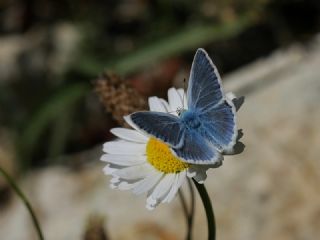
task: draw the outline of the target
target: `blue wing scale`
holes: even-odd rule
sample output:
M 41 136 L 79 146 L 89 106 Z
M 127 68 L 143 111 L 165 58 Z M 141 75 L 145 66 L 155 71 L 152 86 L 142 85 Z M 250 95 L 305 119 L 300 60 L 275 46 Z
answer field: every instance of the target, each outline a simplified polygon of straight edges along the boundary
M 137 112 L 129 115 L 129 117 L 135 126 L 139 129 L 159 139 L 173 147 L 179 147 L 182 145 L 184 138 L 184 129 L 180 123 L 179 118 L 173 115 L 167 113 L 159 112 Z
M 193 112 L 196 116 L 197 114 L 201 123 L 200 134 L 214 145 L 222 152 L 226 151 L 229 152 L 235 144 L 237 135 L 236 117 L 234 104 L 226 99 L 222 88 L 221 79 L 217 69 L 208 55 L 203 49 L 198 49 L 195 55 L 190 73 L 189 86 L 187 94 L 189 111 Z
M 219 103 L 220 103 L 224 96 L 221 85 L 221 79 L 217 69 L 208 55 L 203 49 L 198 49 L 195 55 L 191 69 L 189 81 L 189 85 L 187 93 L 188 105 L 189 109 L 194 110 L 207 111 Z
M 218 162 L 222 160 L 222 155 L 204 138 L 195 131 L 191 130 L 187 130 L 186 129 L 185 134 L 184 142 L 182 147 L 178 149 L 174 148 L 172 150 L 174 154 L 183 160 L 189 163 L 196 164 L 213 164 Z
M 237 135 L 237 131 L 235 113 L 235 109 L 233 105 L 231 105 L 226 101 L 225 101 L 218 105 L 210 111 L 200 114 L 200 118 L 202 123 L 203 131 L 203 135 L 221 151 L 230 151 L 234 145 L 236 141 Z

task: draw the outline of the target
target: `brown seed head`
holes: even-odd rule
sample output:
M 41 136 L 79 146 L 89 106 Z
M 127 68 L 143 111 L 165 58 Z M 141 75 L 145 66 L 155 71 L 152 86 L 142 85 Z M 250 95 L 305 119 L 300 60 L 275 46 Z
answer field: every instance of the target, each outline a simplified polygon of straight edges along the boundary
M 106 71 L 95 81 L 95 91 L 98 95 L 102 104 L 108 112 L 112 113 L 113 118 L 121 125 L 126 126 L 123 116 L 127 115 L 134 112 L 143 110 L 147 109 L 147 102 L 145 98 L 140 94 L 127 82 L 122 79 L 117 75 L 111 72 Z

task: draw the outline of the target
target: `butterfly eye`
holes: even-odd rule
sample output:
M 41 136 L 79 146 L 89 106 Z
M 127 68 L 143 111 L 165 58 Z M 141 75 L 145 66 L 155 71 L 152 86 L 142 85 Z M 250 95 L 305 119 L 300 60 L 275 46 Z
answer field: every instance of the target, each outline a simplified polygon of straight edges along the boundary
M 177 108 L 176 112 L 179 117 L 185 112 L 187 111 L 183 108 L 179 108 L 181 107 Z

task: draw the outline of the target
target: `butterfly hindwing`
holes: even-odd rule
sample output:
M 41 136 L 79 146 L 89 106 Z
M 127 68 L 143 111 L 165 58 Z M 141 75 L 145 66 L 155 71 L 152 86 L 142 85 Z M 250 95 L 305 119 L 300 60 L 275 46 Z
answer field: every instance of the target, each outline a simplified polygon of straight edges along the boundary
M 175 148 L 172 149 L 173 153 L 180 158 L 189 163 L 196 164 L 212 164 L 217 163 L 217 162 L 222 160 L 222 155 L 204 138 L 195 131 L 193 130 L 185 130 L 185 134 L 183 146 L 182 147 L 177 149 Z
M 168 144 L 172 147 L 179 147 L 183 144 L 184 136 L 184 130 L 182 125 L 181 125 L 178 117 L 167 113 L 159 112 L 136 112 L 128 116 L 132 122 L 138 129 L 143 131 L 150 135 L 152 135 L 157 138 Z
M 221 151 L 230 151 L 234 145 L 236 141 L 237 135 L 237 130 L 236 123 L 235 110 L 234 106 L 226 101 L 224 101 L 213 108 L 209 111 L 200 114 L 200 118 L 202 123 L 203 135 Z

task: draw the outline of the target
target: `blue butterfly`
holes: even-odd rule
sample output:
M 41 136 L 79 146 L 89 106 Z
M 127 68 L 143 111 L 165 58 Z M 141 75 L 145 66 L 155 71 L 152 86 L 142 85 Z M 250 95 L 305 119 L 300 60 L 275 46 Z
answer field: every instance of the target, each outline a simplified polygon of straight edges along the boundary
M 168 144 L 175 155 L 186 162 L 194 164 L 213 164 L 221 162 L 224 153 L 228 153 L 232 152 L 237 140 L 238 133 L 236 121 L 236 109 L 235 105 L 231 100 L 227 99 L 223 91 L 220 77 L 216 67 L 204 49 L 198 49 L 195 55 L 192 65 L 189 80 L 189 84 L 187 92 L 187 100 L 188 110 L 183 110 L 176 116 L 168 113 L 156 112 L 135 112 L 127 117 L 136 128 Z

